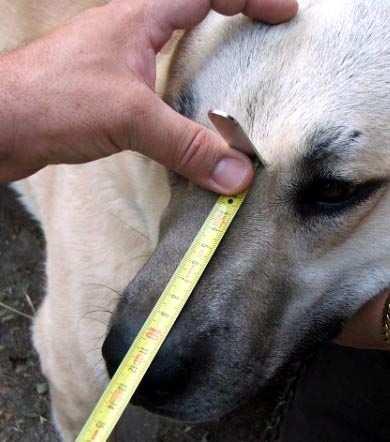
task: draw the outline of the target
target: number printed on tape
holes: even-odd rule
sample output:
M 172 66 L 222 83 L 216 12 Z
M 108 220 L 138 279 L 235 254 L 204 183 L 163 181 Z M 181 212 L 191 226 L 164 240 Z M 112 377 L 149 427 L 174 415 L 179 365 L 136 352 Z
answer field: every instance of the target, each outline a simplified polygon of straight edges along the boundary
M 107 440 L 129 402 L 184 306 L 207 266 L 235 216 L 246 197 L 246 192 L 236 197 L 219 197 L 210 214 L 177 268 L 137 336 L 78 437 L 75 442 L 99 442 Z

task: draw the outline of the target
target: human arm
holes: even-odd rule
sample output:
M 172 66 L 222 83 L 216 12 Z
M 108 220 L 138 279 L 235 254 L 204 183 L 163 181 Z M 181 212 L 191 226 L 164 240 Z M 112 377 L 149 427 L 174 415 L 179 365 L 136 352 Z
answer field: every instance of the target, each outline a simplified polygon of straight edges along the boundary
M 87 162 L 127 149 L 134 149 L 177 171 L 201 186 L 220 193 L 237 193 L 249 185 L 254 174 L 249 159 L 241 153 L 228 147 L 218 135 L 178 114 L 161 101 L 154 91 L 156 71 L 156 55 L 169 39 L 175 29 L 189 29 L 199 23 L 212 8 L 227 15 L 243 12 L 251 17 L 274 23 L 289 19 L 297 12 L 296 0 L 178 0 L 171 2 L 161 2 L 157 0 L 113 0 L 108 4 L 88 10 L 53 32 L 21 48 L 0 57 L 0 182 L 23 178 L 50 164 Z

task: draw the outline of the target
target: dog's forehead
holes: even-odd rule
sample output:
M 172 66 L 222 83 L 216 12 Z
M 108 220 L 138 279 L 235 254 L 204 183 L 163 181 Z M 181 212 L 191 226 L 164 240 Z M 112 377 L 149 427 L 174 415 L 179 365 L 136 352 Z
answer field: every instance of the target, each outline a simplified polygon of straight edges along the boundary
M 243 17 L 226 19 L 214 14 L 185 41 L 178 53 L 179 59 L 173 75 L 174 90 L 179 91 L 180 111 L 208 125 L 207 111 L 211 108 L 222 109 L 237 118 L 246 130 L 269 164 L 290 164 L 303 156 L 321 157 L 318 153 L 321 148 L 329 155 L 354 162 L 365 149 L 382 148 L 390 142 L 390 134 L 387 123 L 390 119 L 390 33 L 386 28 L 390 14 L 390 2 L 375 0 L 303 0 L 299 17 L 290 23 L 274 27 L 254 23 Z

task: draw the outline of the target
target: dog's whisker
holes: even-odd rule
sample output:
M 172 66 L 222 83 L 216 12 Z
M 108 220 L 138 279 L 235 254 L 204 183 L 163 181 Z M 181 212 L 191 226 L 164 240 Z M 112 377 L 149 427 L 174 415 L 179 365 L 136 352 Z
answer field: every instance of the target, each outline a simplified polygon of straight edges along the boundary
M 97 346 L 99 347 L 95 347 L 90 349 L 85 352 L 85 354 L 89 354 L 94 352 L 98 352 L 101 351 L 101 346 Z
M 96 310 L 87 311 L 82 317 L 83 318 L 87 317 L 89 315 L 97 313 L 101 313 L 111 315 L 113 314 L 113 311 L 111 310 L 97 308 Z
M 86 286 L 91 286 L 100 287 L 106 289 L 110 292 L 118 296 L 119 299 L 121 296 L 121 292 L 113 288 L 102 283 L 89 283 L 87 284 L 83 284 Z
M 105 321 L 101 319 L 90 317 L 86 318 L 88 317 L 84 317 L 82 318 L 81 319 L 81 320 L 85 319 L 96 322 L 108 327 L 109 325 L 109 321 Z
M 143 232 L 131 225 L 126 223 L 119 217 L 114 213 L 110 213 L 111 216 L 119 221 L 120 221 L 120 223 L 126 226 L 126 228 L 130 229 L 131 230 L 140 236 L 146 241 L 149 242 L 150 240 L 150 239 L 147 234 Z

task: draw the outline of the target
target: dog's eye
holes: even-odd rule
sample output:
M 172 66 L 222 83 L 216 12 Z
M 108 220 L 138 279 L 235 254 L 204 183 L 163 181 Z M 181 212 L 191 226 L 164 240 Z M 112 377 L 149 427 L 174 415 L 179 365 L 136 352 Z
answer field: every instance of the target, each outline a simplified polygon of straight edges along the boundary
M 329 215 L 335 215 L 338 213 L 362 202 L 369 198 L 373 192 L 381 186 L 382 182 L 378 181 L 374 181 L 361 184 L 357 184 L 352 182 L 333 179 L 320 179 L 312 182 L 305 186 L 304 190 L 297 200 L 301 211 L 306 215 L 324 214 Z
M 320 183 L 311 189 L 310 194 L 312 201 L 318 204 L 337 204 L 344 203 L 350 199 L 354 195 L 357 190 L 358 186 L 347 182 L 339 181 L 332 181 L 331 180 Z

